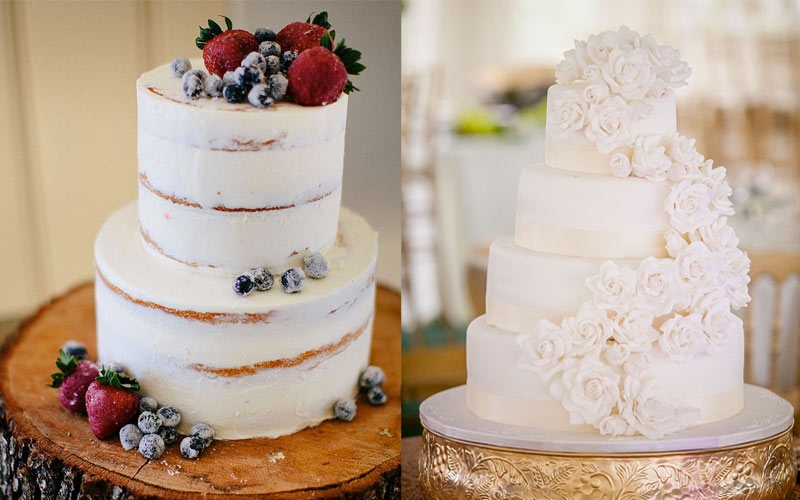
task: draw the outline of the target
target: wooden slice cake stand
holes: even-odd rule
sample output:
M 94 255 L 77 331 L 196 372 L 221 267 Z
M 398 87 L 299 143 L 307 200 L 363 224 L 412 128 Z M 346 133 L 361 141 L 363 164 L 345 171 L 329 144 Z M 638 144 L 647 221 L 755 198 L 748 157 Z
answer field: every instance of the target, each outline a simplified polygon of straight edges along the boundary
M 46 386 L 60 346 L 70 338 L 87 344 L 90 357 L 94 357 L 95 331 L 93 285 L 80 286 L 46 306 L 25 323 L 0 354 L 0 498 L 24 498 L 163 499 L 227 498 L 248 499 L 367 498 L 372 499 L 399 498 L 400 470 L 400 295 L 379 286 L 371 362 L 382 367 L 387 374 L 387 405 L 371 407 L 363 395 L 359 395 L 356 418 L 351 422 L 328 421 L 316 427 L 276 439 L 256 439 L 214 442 L 197 461 L 182 458 L 177 443 L 167 447 L 166 453 L 159 460 L 148 460 L 136 451 L 125 451 L 116 438 L 103 441 L 94 438 L 85 416 L 70 413 L 59 405 L 57 391 Z

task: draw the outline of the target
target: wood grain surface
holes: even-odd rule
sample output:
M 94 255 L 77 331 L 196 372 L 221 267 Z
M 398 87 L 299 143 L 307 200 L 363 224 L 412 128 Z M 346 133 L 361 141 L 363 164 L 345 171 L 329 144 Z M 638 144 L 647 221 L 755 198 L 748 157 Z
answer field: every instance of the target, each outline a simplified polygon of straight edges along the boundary
M 71 413 L 60 407 L 56 390 L 46 387 L 59 346 L 69 338 L 84 342 L 94 357 L 95 321 L 92 285 L 82 285 L 44 307 L 10 339 L 0 359 L 0 498 L 94 498 L 133 499 L 258 498 L 279 499 L 334 498 L 400 498 L 400 297 L 395 293 L 379 286 L 371 362 L 386 370 L 388 403 L 380 408 L 369 405 L 363 395 L 359 395 L 357 416 L 353 422 L 328 421 L 311 429 L 276 439 L 217 441 L 197 460 L 183 459 L 176 444 L 170 445 L 161 460 L 147 460 L 135 451 L 124 451 L 117 440 L 98 441 L 92 434 L 85 417 Z

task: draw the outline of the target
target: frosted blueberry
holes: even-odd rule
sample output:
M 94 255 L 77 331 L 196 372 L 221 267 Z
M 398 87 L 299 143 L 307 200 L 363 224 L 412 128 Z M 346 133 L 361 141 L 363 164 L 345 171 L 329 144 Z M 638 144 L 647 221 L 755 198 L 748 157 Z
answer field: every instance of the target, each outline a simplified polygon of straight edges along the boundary
M 269 86 L 263 83 L 261 84 L 254 85 L 248 94 L 248 102 L 253 106 L 259 108 L 266 108 L 273 104 L 274 100 L 270 92 Z
M 226 87 L 228 86 L 237 84 L 237 82 L 233 71 L 227 71 L 223 76 L 222 81 L 223 79 L 223 86 Z
M 204 81 L 205 80 L 190 72 L 184 74 L 182 86 L 183 91 L 186 96 L 192 99 L 196 99 L 200 97 L 204 89 Z
M 167 427 L 165 426 L 160 428 L 157 434 L 162 437 L 163 440 L 166 445 L 169 445 L 177 441 L 178 435 L 177 430 L 173 427 Z
M 140 414 L 137 421 L 139 429 L 145 434 L 153 434 L 158 432 L 161 427 L 163 422 L 160 416 L 154 412 L 145 411 Z
M 204 82 L 207 76 L 208 76 L 206 72 L 200 69 L 195 69 L 188 71 L 183 75 L 185 79 L 187 75 L 191 76 L 195 76 L 199 78 L 200 80 Z
M 275 74 L 280 72 L 280 61 L 279 57 L 274 55 L 266 56 L 265 64 L 266 68 L 264 73 L 267 75 Z
M 284 75 L 280 73 L 269 75 L 268 82 L 272 96 L 276 101 L 282 100 L 286 95 L 288 88 L 288 80 Z
M 267 71 L 266 70 L 266 60 L 264 56 L 259 52 L 251 52 L 242 60 L 241 65 L 243 67 L 256 67 L 263 72 Z
M 386 393 L 381 386 L 373 386 L 368 389 L 367 394 L 367 398 L 370 403 L 374 406 L 379 406 L 385 404 L 387 397 Z
M 161 436 L 157 434 L 148 434 L 143 436 L 139 443 L 138 450 L 143 456 L 149 459 L 158 459 L 163 455 L 165 448 L 165 443 Z
M 157 411 L 158 407 L 157 401 L 153 398 L 148 396 L 142 396 L 139 401 L 139 408 L 140 412 L 153 412 L 153 413 Z
M 296 293 L 301 291 L 304 287 L 306 276 L 302 269 L 298 268 L 292 268 L 285 271 L 281 276 L 281 283 L 285 293 Z
M 261 83 L 264 81 L 264 74 L 259 68 L 251 66 L 239 67 L 234 70 L 234 77 L 237 84 L 248 88 L 253 85 Z
M 341 399 L 336 402 L 334 406 L 334 411 L 335 415 L 339 420 L 346 421 L 351 421 L 355 418 L 356 412 L 356 405 L 354 401 L 349 399 Z
M 384 371 L 379 366 L 369 365 L 362 373 L 359 380 L 360 387 L 367 389 L 373 387 L 384 385 L 386 379 Z
M 86 347 L 81 343 L 77 341 L 73 340 L 69 340 L 63 344 L 61 348 L 67 355 L 73 356 L 78 359 L 82 360 L 86 359 L 88 355 Z
M 122 447 L 126 450 L 131 450 L 137 448 L 143 436 L 143 434 L 137 426 L 133 424 L 127 424 L 120 429 L 119 436 Z
M 318 252 L 313 252 L 304 256 L 303 261 L 305 271 L 308 276 L 313 279 L 319 279 L 325 277 L 328 272 L 328 263 L 324 256 Z
M 183 439 L 180 444 L 180 449 L 182 456 L 188 459 L 194 459 L 198 458 L 205 448 L 204 440 L 197 436 L 188 436 Z
M 166 427 L 176 427 L 180 423 L 181 419 L 181 415 L 174 407 L 168 406 L 164 406 L 166 407 L 159 408 L 156 413 L 162 420 L 162 425 Z
M 170 70 L 173 76 L 180 78 L 187 72 L 192 69 L 191 62 L 187 58 L 183 57 L 177 57 L 170 63 Z
M 234 280 L 233 285 L 233 291 L 237 294 L 242 296 L 246 296 L 250 294 L 254 288 L 254 284 L 252 279 L 247 275 L 241 275 Z M 227 87 L 226 90 L 229 88 L 231 87 Z
M 121 363 L 114 361 L 110 361 L 112 362 L 106 363 L 102 366 L 105 366 L 107 370 L 112 371 L 118 373 L 126 373 L 126 368 Z
M 246 101 L 248 89 L 244 85 L 234 84 L 232 85 L 228 85 L 224 87 L 223 94 L 227 102 L 234 103 L 240 103 Z
M 287 73 L 290 67 L 298 55 L 297 51 L 288 51 L 283 53 L 280 57 L 281 67 L 281 72 Z
M 210 97 L 218 97 L 222 95 L 223 90 L 224 86 L 223 81 L 219 76 L 213 74 L 208 76 L 205 80 L 204 87 L 206 94 Z
M 262 291 L 266 291 L 271 289 L 274 283 L 274 278 L 271 272 L 265 268 L 256 268 L 253 273 L 253 280 L 256 290 Z
M 276 41 L 276 34 L 273 30 L 265 28 L 259 28 L 254 31 L 254 36 L 256 40 L 259 44 L 265 41 Z
M 197 423 L 190 428 L 190 435 L 198 437 L 203 440 L 203 443 L 205 447 L 209 446 L 213 440 L 215 434 L 213 428 L 204 423 Z
M 259 52 L 265 57 L 272 55 L 276 56 L 280 56 L 281 52 L 281 48 L 279 44 L 273 41 L 264 41 L 259 44 Z

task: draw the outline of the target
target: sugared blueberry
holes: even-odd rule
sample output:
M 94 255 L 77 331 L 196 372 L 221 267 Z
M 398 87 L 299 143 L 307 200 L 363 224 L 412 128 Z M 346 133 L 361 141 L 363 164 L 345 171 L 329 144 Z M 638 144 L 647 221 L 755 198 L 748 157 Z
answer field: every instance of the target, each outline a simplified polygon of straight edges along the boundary
M 74 357 L 79 360 L 83 360 L 87 358 L 88 354 L 85 345 L 75 340 L 69 340 L 63 344 L 61 348 L 66 354 Z
M 190 435 L 198 437 L 203 440 L 204 446 L 207 447 L 210 445 L 213 440 L 215 434 L 213 429 L 208 425 L 204 423 L 197 423 L 190 428 Z
M 224 86 L 223 81 L 218 75 L 213 74 L 206 77 L 204 85 L 204 89 L 206 93 L 209 97 L 218 97 L 222 95 L 223 90 Z
M 153 398 L 148 396 L 142 396 L 139 401 L 139 408 L 140 412 L 150 412 L 154 413 L 157 411 L 158 407 L 157 401 Z
M 139 443 L 138 450 L 145 458 L 152 459 L 158 459 L 163 455 L 165 448 L 165 443 L 162 437 L 157 434 L 148 434 L 143 436 Z
M 328 272 L 328 263 L 324 256 L 318 252 L 312 252 L 305 255 L 303 261 L 305 272 L 311 279 L 320 279 L 326 276 Z
M 140 414 L 137 421 L 139 429 L 145 434 L 153 434 L 158 432 L 163 423 L 161 417 L 156 413 L 145 411 Z
M 177 57 L 170 63 L 170 70 L 173 76 L 180 78 L 187 72 L 192 69 L 191 63 L 188 58 L 182 57 Z
M 264 41 L 259 44 L 259 52 L 266 57 L 271 55 L 280 56 L 281 52 L 281 48 L 279 44 L 273 41 Z
M 282 287 L 285 293 L 296 293 L 301 291 L 304 286 L 306 277 L 304 271 L 299 268 L 290 268 L 281 275 L 281 281 Z
M 387 397 L 385 392 L 382 387 L 378 385 L 369 388 L 367 392 L 367 398 L 370 403 L 374 406 L 379 406 L 385 404 Z
M 234 70 L 234 74 L 237 84 L 242 85 L 248 88 L 256 84 L 263 83 L 264 79 L 264 74 L 258 67 L 250 66 L 245 67 L 239 67 Z
M 254 85 L 248 94 L 248 102 L 255 107 L 260 108 L 264 108 L 268 107 L 274 103 L 274 99 L 271 94 L 269 86 L 263 83 L 261 84 Z
M 226 87 L 232 85 L 236 85 L 237 83 L 235 75 L 233 71 L 227 71 L 223 76 L 222 81 L 223 79 L 223 87 Z
M 298 55 L 297 51 L 288 51 L 283 53 L 280 57 L 281 65 L 281 72 L 287 73 L 290 67 Z
M 198 436 L 188 436 L 183 439 L 180 444 L 180 449 L 182 456 L 188 459 L 194 459 L 198 458 L 205 448 L 204 440 Z
M 224 87 L 223 94 L 227 102 L 234 103 L 240 103 L 245 101 L 247 97 L 248 90 L 246 86 L 237 84 L 233 84 Z
M 173 427 L 168 427 L 164 426 L 159 429 L 157 434 L 162 437 L 163 440 L 166 445 L 169 445 L 177 441 L 178 435 L 177 430 Z
M 359 384 L 361 388 L 368 389 L 372 387 L 384 385 L 386 377 L 384 372 L 379 366 L 369 365 L 362 373 L 359 380 Z
M 233 291 L 237 294 L 241 296 L 246 296 L 250 294 L 253 290 L 254 286 L 253 280 L 247 275 L 241 275 L 236 278 L 233 283 Z M 226 87 L 226 91 L 229 87 Z
M 262 291 L 266 291 L 271 289 L 274 283 L 274 278 L 272 274 L 268 269 L 264 268 L 258 268 L 253 271 L 253 277 L 252 277 L 256 290 Z
M 127 424 L 120 429 L 119 436 L 122 447 L 126 450 L 131 450 L 137 448 L 144 434 L 142 432 L 135 424 Z
M 280 72 L 280 61 L 279 57 L 274 55 L 266 56 L 265 64 L 266 68 L 265 75 L 270 75 L 275 74 Z
M 336 402 L 334 406 L 334 411 L 335 415 L 339 420 L 346 421 L 351 421 L 355 418 L 356 412 L 356 405 L 354 401 L 349 399 L 341 399 Z
M 112 371 L 118 373 L 126 373 L 126 369 L 124 365 L 121 363 L 115 361 L 111 361 L 109 362 L 104 364 L 105 368 L 109 371 Z
M 286 77 L 280 73 L 269 75 L 268 83 L 273 98 L 277 101 L 282 100 L 285 98 L 288 88 L 288 81 Z
M 273 30 L 265 28 L 259 28 L 254 31 L 254 36 L 256 40 L 259 44 L 265 41 L 276 41 L 276 34 Z
M 159 408 L 156 413 L 162 420 L 162 425 L 166 427 L 175 427 L 180 424 L 181 419 L 181 415 L 174 407 L 168 406 L 164 406 L 166 407 Z
M 242 60 L 241 65 L 243 67 L 256 67 L 263 72 L 267 71 L 266 70 L 266 58 L 259 52 L 251 52 Z
M 204 89 L 204 80 L 195 74 L 188 72 L 184 74 L 182 85 L 183 91 L 186 96 L 192 99 L 196 99 L 200 97 Z

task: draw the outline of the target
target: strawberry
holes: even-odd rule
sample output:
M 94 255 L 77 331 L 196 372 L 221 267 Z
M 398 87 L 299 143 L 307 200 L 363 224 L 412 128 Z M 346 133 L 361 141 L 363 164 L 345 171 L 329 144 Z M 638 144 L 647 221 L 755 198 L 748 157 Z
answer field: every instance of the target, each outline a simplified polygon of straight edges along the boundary
M 200 35 L 196 39 L 196 46 L 203 50 L 203 57 L 206 68 L 209 72 L 221 77 L 228 71 L 232 71 L 239 67 L 243 59 L 250 53 L 258 50 L 258 43 L 254 35 L 244 30 L 233 30 L 231 20 L 223 15 L 228 30 L 223 32 L 220 26 L 212 20 L 208 20 L 209 28 L 200 27 Z
M 289 69 L 288 75 L 289 87 L 293 98 L 296 103 L 304 105 L 322 105 L 334 102 L 338 99 L 344 89 L 348 79 L 347 72 L 343 63 L 333 52 L 322 46 L 318 46 L 299 54 Z
M 79 361 L 77 357 L 60 350 L 56 365 L 60 371 L 51 375 L 52 380 L 50 387 L 59 388 L 59 400 L 63 407 L 70 411 L 78 413 L 85 413 L 86 409 L 85 402 L 85 394 L 90 383 L 100 374 L 96 364 L 88 360 Z
M 329 31 L 321 26 L 303 22 L 293 22 L 288 25 L 278 32 L 276 41 L 284 52 L 289 51 L 296 51 L 300 53 L 309 49 L 319 46 L 321 37 Z
M 130 422 L 137 413 L 139 406 L 139 396 L 132 391 L 139 391 L 139 383 L 125 374 L 112 371 L 105 366 L 101 368 L 100 376 L 90 384 L 86 393 L 86 409 L 91 430 L 98 439 L 106 439 L 117 434 L 124 425 Z

